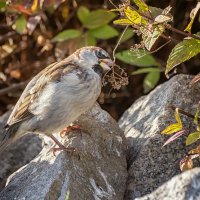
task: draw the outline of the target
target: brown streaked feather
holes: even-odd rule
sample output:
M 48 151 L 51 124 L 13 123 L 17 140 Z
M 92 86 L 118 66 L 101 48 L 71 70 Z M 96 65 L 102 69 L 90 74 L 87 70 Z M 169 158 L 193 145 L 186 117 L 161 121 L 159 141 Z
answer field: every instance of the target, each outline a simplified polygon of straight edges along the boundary
M 44 69 L 31 80 L 25 89 L 17 103 L 7 122 L 8 125 L 12 125 L 21 121 L 23 121 L 31 118 L 34 115 L 30 112 L 29 108 L 32 102 L 36 100 L 39 96 L 46 85 L 48 81 L 54 81 L 58 80 L 64 75 L 77 68 L 76 67 L 76 66 L 71 63 L 67 60 L 62 60 L 64 61 L 54 63 L 50 65 L 46 68 Z

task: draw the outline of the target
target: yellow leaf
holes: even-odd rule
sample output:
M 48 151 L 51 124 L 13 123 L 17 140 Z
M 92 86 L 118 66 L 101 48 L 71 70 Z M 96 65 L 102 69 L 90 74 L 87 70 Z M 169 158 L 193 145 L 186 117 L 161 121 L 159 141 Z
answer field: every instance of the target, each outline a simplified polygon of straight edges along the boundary
M 197 141 L 200 137 L 200 132 L 196 132 L 189 134 L 186 140 L 186 144 L 187 146 Z
M 178 124 L 182 125 L 181 119 L 179 114 L 179 110 L 180 109 L 176 108 L 175 113 L 175 118 Z
M 140 11 L 144 13 L 149 10 L 149 7 L 148 6 L 144 1 L 140 0 L 133 0 L 136 5 L 138 6 Z
M 112 23 L 116 24 L 125 25 L 130 25 L 133 23 L 128 19 L 123 18 L 121 19 L 116 20 Z
M 200 8 L 200 3 L 199 1 L 194 9 L 193 8 L 190 14 L 190 18 L 191 20 L 187 27 L 186 27 L 185 31 L 189 32 L 190 34 L 191 32 L 192 25 L 197 14 Z
M 115 12 L 121 12 L 123 10 L 120 8 L 116 8 L 118 9 L 111 9 L 108 11 Z
M 143 24 L 141 25 L 146 25 L 147 23 L 147 22 L 137 11 L 133 10 L 128 6 L 128 7 L 124 9 L 124 12 L 126 16 L 132 23 L 133 24 L 139 25 Z
M 37 10 L 38 6 L 38 0 L 33 0 L 33 5 L 32 3 L 31 9 L 33 12 Z
M 172 124 L 165 128 L 161 133 L 162 134 L 168 134 L 166 135 L 172 134 L 181 130 L 182 130 L 183 127 L 182 124 L 176 123 L 174 124 Z

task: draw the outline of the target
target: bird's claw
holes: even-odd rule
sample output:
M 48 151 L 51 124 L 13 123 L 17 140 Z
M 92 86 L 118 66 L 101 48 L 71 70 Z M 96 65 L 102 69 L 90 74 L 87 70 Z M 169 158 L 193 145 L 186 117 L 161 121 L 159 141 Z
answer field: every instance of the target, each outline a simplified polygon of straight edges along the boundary
M 58 151 L 64 151 L 68 153 L 75 153 L 79 154 L 79 152 L 76 148 L 72 147 L 68 147 L 62 146 L 64 147 L 53 147 L 52 149 L 54 157 L 55 156 L 57 155 L 55 153 Z

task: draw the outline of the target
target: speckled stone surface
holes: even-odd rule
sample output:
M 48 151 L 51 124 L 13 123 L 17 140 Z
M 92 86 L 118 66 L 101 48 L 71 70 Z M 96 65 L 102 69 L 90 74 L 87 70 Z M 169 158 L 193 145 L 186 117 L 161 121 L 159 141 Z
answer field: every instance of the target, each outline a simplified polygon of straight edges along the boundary
M 0 200 L 27 200 L 66 200 L 66 196 L 70 200 L 112 200 L 122 200 L 125 192 L 127 176 L 126 151 L 126 144 L 124 135 L 116 122 L 112 119 L 108 113 L 104 111 L 96 104 L 93 108 L 80 118 L 76 124 L 81 125 L 81 131 L 74 132 L 62 139 L 62 142 L 67 146 L 72 146 L 79 150 L 79 155 L 75 154 L 71 154 L 64 152 L 58 152 L 55 157 L 50 149 L 51 142 L 46 140 L 47 145 L 37 157 L 28 164 L 11 175 L 4 190 L 1 191 L 0 196 Z
M 191 170 L 190 170 L 178 175 L 174 177 L 169 181 L 168 181 L 161 186 L 153 192 L 150 194 L 140 198 L 136 198 L 135 200 L 199 200 L 200 198 L 200 168 L 196 168 Z
M 125 132 L 128 144 L 128 180 L 125 198 L 127 200 L 132 200 L 147 194 L 151 192 L 176 175 L 180 173 L 179 166 L 179 162 L 184 155 L 191 147 L 185 148 L 185 138 L 183 137 L 164 147 L 161 147 L 170 136 L 162 135 L 160 134 L 164 128 L 175 121 L 173 114 L 175 112 L 169 107 L 172 105 L 180 108 L 192 114 L 195 114 L 197 104 L 200 99 L 200 89 L 199 84 L 193 87 L 189 87 L 189 83 L 193 77 L 185 75 L 177 75 L 165 83 L 159 86 L 149 94 L 137 100 L 123 115 L 119 122 L 120 126 Z M 194 130 L 192 123 L 193 120 L 181 115 L 182 120 L 187 127 L 192 131 Z
M 8 176 L 23 166 L 28 163 L 37 156 L 42 149 L 42 140 L 38 135 L 30 134 L 29 134 L 16 141 L 15 143 L 11 145 L 4 151 L 0 153 L 0 191 L 4 187 Z M 10 114 L 10 112 L 7 112 L 7 113 L 0 117 L 0 134 L 5 125 Z

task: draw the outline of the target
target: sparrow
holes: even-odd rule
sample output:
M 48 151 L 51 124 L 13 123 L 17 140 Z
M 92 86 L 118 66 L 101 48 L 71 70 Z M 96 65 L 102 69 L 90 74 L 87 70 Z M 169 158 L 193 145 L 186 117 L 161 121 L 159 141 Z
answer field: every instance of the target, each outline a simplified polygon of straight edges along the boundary
M 100 94 L 102 86 L 102 78 L 104 74 L 110 70 L 114 63 L 107 52 L 101 48 L 90 46 L 88 47 L 84 47 L 79 49 L 71 55 L 60 62 L 56 62 L 45 68 L 32 79 L 27 85 L 12 112 L 8 120 L 3 133 L 2 141 L 0 144 L 0 153 L 6 147 L 22 136 L 28 133 L 33 133 L 44 134 L 52 138 L 59 148 L 65 148 L 66 151 L 72 151 L 75 149 L 68 147 L 64 147 L 53 135 L 68 126 L 78 118 L 82 114 L 93 106 Z

